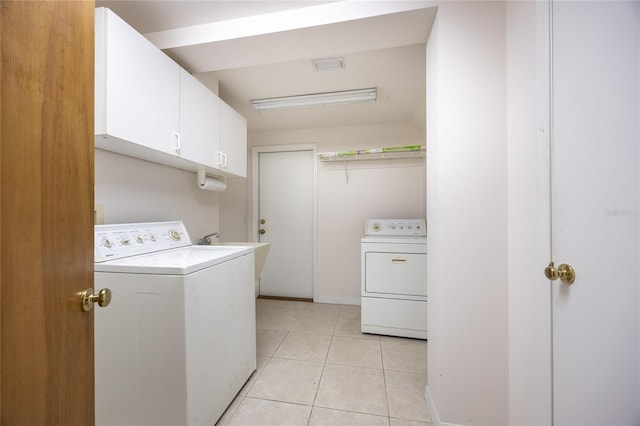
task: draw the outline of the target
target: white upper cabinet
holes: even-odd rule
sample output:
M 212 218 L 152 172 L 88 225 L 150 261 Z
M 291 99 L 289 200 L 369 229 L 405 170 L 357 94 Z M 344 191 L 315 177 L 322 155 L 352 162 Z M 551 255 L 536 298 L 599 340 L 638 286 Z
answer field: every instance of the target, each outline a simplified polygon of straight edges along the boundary
M 221 128 L 220 153 L 219 155 L 222 169 L 232 174 L 239 176 L 246 177 L 247 173 L 247 120 L 223 101 L 221 101 Z
M 179 128 L 179 66 L 166 55 L 108 9 L 100 8 L 96 10 L 96 76 L 95 131 L 96 135 L 107 135 L 167 153 L 175 154 Z
M 184 158 L 204 165 L 209 167 L 218 168 L 218 149 L 220 145 L 220 113 L 222 101 L 212 92 L 185 70 L 180 69 L 180 133 L 181 143 L 180 156 Z M 246 151 L 246 142 L 244 147 Z
M 246 120 L 227 105 L 216 95 L 120 18 L 107 8 L 96 8 L 95 33 L 95 147 L 195 172 L 203 166 L 209 174 L 246 176 Z

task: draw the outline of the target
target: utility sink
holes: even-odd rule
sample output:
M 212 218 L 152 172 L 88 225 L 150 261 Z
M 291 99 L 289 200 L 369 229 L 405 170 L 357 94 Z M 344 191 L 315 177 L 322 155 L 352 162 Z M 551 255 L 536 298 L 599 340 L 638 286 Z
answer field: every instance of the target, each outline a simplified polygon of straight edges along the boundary
M 268 254 L 270 247 L 270 243 L 248 242 L 219 242 L 214 244 L 217 245 L 242 246 L 250 246 L 254 248 L 255 252 L 255 274 L 256 296 L 259 294 L 259 281 L 260 275 Z

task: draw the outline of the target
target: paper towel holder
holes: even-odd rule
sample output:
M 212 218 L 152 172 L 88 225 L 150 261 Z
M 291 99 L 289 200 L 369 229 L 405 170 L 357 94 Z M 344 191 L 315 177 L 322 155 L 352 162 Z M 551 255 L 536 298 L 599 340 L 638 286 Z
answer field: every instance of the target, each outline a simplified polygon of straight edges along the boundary
M 213 179 L 220 182 L 222 184 L 220 189 L 217 191 L 224 191 L 226 188 L 226 177 L 222 176 L 214 176 L 210 178 L 207 177 L 205 167 L 198 167 L 197 172 L 197 185 L 200 189 L 204 189 L 207 185 L 207 179 Z

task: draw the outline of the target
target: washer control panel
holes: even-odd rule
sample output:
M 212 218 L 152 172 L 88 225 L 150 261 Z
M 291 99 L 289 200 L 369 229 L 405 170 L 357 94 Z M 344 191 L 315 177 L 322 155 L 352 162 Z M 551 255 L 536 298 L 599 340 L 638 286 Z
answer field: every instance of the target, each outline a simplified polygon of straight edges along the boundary
M 365 235 L 394 236 L 426 236 L 426 222 L 422 219 L 367 219 L 365 227 Z
M 192 245 L 191 241 L 184 225 L 180 220 L 172 222 L 160 222 L 102 225 L 95 225 L 94 238 L 94 261 L 99 262 L 155 252 Z

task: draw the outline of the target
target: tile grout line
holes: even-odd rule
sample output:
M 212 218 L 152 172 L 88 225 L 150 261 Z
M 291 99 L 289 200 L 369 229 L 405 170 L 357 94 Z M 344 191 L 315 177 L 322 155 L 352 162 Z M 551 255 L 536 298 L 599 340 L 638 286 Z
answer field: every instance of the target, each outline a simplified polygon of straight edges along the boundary
M 314 397 L 310 414 L 307 424 L 309 425 L 314 410 L 320 388 L 326 367 L 329 354 L 332 345 L 336 327 L 337 325 L 338 319 L 342 310 L 342 307 L 340 307 L 334 323 L 326 353 L 324 359 L 323 365 L 318 384 Z
M 343 319 L 347 318 L 349 323 L 356 318 L 352 318 L 354 310 L 346 309 L 342 304 L 337 311 L 337 316 L 332 316 L 333 325 L 331 334 L 329 336 L 327 348 L 323 358 L 318 363 L 323 364 L 318 378 L 318 382 L 310 405 L 264 398 L 251 397 L 247 394 L 252 390 L 248 388 L 246 393 L 238 404 L 229 418 L 230 421 L 238 414 L 240 405 L 248 398 L 269 401 L 280 402 L 297 405 L 306 406 L 311 408 L 305 422 L 307 426 L 311 425 L 311 419 L 315 408 L 327 408 L 317 406 L 320 387 L 326 377 L 326 369 L 328 364 L 335 365 L 328 362 L 330 353 L 336 337 L 355 338 L 362 337 L 350 334 L 355 333 L 350 324 L 348 328 L 342 327 L 343 335 L 337 335 L 341 317 Z M 262 375 L 263 371 L 272 361 L 275 358 L 282 359 L 275 355 L 282 348 L 286 340 L 294 334 L 308 334 L 313 335 L 318 333 L 309 332 L 305 332 L 306 328 L 303 325 L 301 333 L 293 333 L 297 323 L 308 313 L 312 316 L 324 312 L 311 309 L 312 304 L 308 303 L 294 316 L 289 316 L 293 321 L 284 329 L 282 338 L 275 347 L 271 355 L 269 356 L 260 355 L 267 359 L 263 368 L 256 377 L 256 381 Z M 397 369 L 393 367 L 394 362 L 394 358 L 387 359 L 384 354 L 383 347 L 383 338 L 377 337 L 378 343 L 376 346 L 378 347 L 381 364 L 380 370 L 383 376 L 384 395 L 386 406 L 386 415 L 377 415 L 386 419 L 389 426 L 391 422 L 389 396 L 389 385 L 387 382 L 387 371 L 409 374 L 418 376 L 424 374 L 417 371 L 406 371 L 402 368 Z M 375 416 L 377 414 L 341 409 L 329 409 L 349 413 L 356 413 Z M 320 314 L 318 321 L 325 322 L 329 319 Z M 373 369 L 378 369 L 374 367 L 365 367 L 361 366 L 358 368 Z M 426 425 L 432 425 L 427 419 Z M 423 422 L 424 420 L 414 420 Z M 328 331 L 325 326 L 324 330 Z M 348 366 L 351 364 L 343 364 Z
M 313 411 L 316 406 L 315 404 L 316 402 L 324 374 L 329 354 L 335 333 L 335 329 L 343 307 L 340 307 L 336 320 L 336 323 L 334 324 L 332 333 L 330 337 L 329 344 L 324 359 L 321 373 L 319 378 L 318 385 L 316 389 L 313 401 L 311 406 L 311 410 L 307 422 L 307 426 L 309 425 Z
M 384 357 L 382 349 L 382 339 L 379 339 L 378 341 L 380 352 L 381 361 L 382 367 L 382 374 L 385 393 L 385 400 L 386 404 L 387 418 L 389 425 L 391 424 L 390 416 L 389 403 L 389 396 L 387 387 L 387 383 L 385 370 Z

